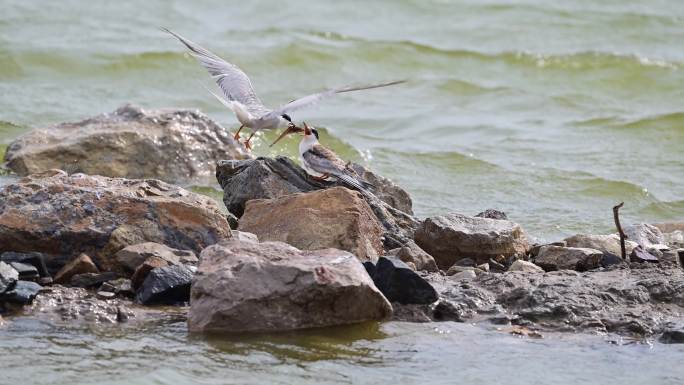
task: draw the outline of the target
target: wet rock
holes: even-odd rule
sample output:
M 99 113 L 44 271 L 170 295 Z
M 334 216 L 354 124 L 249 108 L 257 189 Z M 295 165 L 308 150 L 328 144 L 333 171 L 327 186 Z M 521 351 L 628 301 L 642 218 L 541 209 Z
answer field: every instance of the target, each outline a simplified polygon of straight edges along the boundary
M 52 253 L 74 257 L 82 253 L 90 255 L 101 270 L 111 270 L 118 265 L 112 257 L 119 250 L 129 245 L 149 241 L 161 243 L 180 249 L 189 249 L 197 252 L 209 245 L 230 236 L 230 229 L 217 204 L 211 199 L 156 180 L 129 180 L 79 174 L 69 175 L 62 171 L 54 170 L 32 175 L 0 189 L 0 252 L 11 251 Z
M 635 247 L 630 255 L 630 262 L 643 263 L 645 262 L 650 263 L 658 263 L 659 261 L 658 257 L 657 257 L 645 250 L 641 246 Z
M 132 286 L 135 290 L 139 289 L 143 283 L 149 272 L 156 268 L 166 267 L 171 264 L 166 260 L 156 256 L 151 256 L 138 266 L 131 278 Z
M 217 162 L 216 176 L 224 191 L 224 202 L 229 211 L 238 217 L 242 217 L 247 201 L 255 199 L 274 199 L 290 194 L 301 192 L 306 192 L 340 186 L 339 182 L 319 182 L 308 177 L 304 170 L 287 157 L 265 158 L 261 157 L 253 160 L 235 161 L 221 161 Z M 392 193 L 392 189 L 387 187 L 383 182 L 373 192 L 379 195 L 364 193 L 363 197 L 385 230 L 384 239 L 386 250 L 400 247 L 413 237 L 413 233 L 419 222 L 409 213 L 404 212 L 390 204 L 396 203 L 400 207 L 406 208 L 405 192 Z M 389 203 L 381 200 L 383 196 Z M 397 191 L 401 190 L 396 186 Z
M 19 273 L 13 268 L 10 265 L 0 261 L 0 294 L 4 293 L 8 289 L 14 286 L 14 285 L 19 278 Z
M 600 261 L 600 266 L 606 268 L 610 266 L 619 265 L 625 264 L 625 260 L 624 260 L 619 256 L 613 254 L 605 253 L 604 253 Z
M 246 210 L 240 221 L 239 230 L 256 234 L 261 241 L 282 241 L 303 250 L 314 250 L 326 248 L 335 248 L 351 252 L 362 260 L 376 260 L 383 252 L 382 234 L 383 228 L 359 193 L 343 187 L 335 187 L 328 189 L 306 193 L 298 193 L 267 200 L 258 199 L 247 202 Z
M 134 289 L 133 289 L 131 280 L 124 278 L 120 278 L 115 280 L 109 281 L 102 284 L 99 290 L 102 292 L 110 292 L 116 295 L 132 298 L 134 297 L 135 293 Z
M 399 249 L 396 249 L 395 255 L 401 260 L 406 263 L 411 263 L 415 266 L 416 270 L 428 271 L 429 272 L 435 272 L 439 270 L 433 257 L 420 248 L 412 239 Z
M 663 332 L 659 339 L 660 343 L 671 344 L 684 344 L 684 330 L 667 330 Z
M 87 273 L 77 274 L 73 276 L 70 281 L 71 286 L 86 288 L 96 288 L 108 281 L 114 280 L 119 278 L 118 274 L 114 272 L 105 272 L 103 273 Z
M 117 295 L 113 292 L 105 291 L 98 291 L 96 294 L 97 298 L 105 300 L 112 299 Z
M 40 253 L 20 253 L 9 251 L 3 253 L 0 256 L 0 260 L 7 263 L 14 262 L 18 262 L 31 265 L 35 267 L 39 273 L 40 277 L 49 277 L 50 273 L 46 264 L 45 259 L 45 255 Z M 50 259 L 58 263 L 61 261 L 56 261 L 54 257 Z
M 381 257 L 378 261 L 373 272 L 372 278 L 375 285 L 390 302 L 398 302 L 402 304 L 429 304 L 435 302 L 438 298 L 435 289 L 420 276 L 411 269 L 403 262 L 397 258 L 389 257 Z
M 582 271 L 589 270 L 599 267 L 603 254 L 601 251 L 587 248 L 562 247 L 558 246 L 543 246 L 540 250 L 539 255 L 535 258 L 534 263 L 542 268 L 546 271 L 561 270 L 578 270 Z
M 621 256 L 620 238 L 617 234 L 603 235 L 581 234 L 577 234 L 567 238 L 565 240 L 567 247 L 584 248 L 589 248 L 599 250 L 605 253 Z M 625 240 L 626 254 L 629 255 L 634 247 L 635 247 L 639 244 L 630 240 Z
M 656 227 L 652 225 L 643 223 L 627 226 L 623 229 L 629 240 L 635 242 L 640 245 L 645 249 L 654 245 L 661 245 L 665 243 L 665 240 L 661 231 Z
M 517 271 L 529 273 L 542 273 L 545 271 L 541 267 L 534 264 L 534 263 L 522 260 L 515 260 L 511 265 L 507 271 Z
M 194 252 L 190 250 L 178 250 L 158 243 L 150 242 L 128 246 L 116 253 L 116 260 L 128 271 L 133 272 L 148 258 L 153 256 L 158 257 L 167 261 L 173 265 L 183 264 L 196 265 L 198 260 Z
M 98 273 L 99 271 L 89 256 L 85 254 L 80 254 L 79 256 L 68 263 L 57 273 L 54 279 L 55 283 L 65 284 L 71 282 L 72 277 L 79 274 L 92 273 Z
M 458 280 L 471 279 L 476 277 L 477 275 L 475 271 L 473 270 L 465 270 L 458 272 L 453 272 L 455 273 L 451 274 L 453 280 Z M 449 274 L 447 273 L 447 275 L 451 275 Z
M 408 214 L 413 215 L 412 206 L 412 199 L 408 193 L 390 180 L 375 173 L 356 163 L 352 163 L 350 166 L 361 178 L 363 180 L 372 185 L 373 192 L 379 199 L 396 209 Z
M 428 253 L 433 256 L 438 266 L 442 269 L 447 269 L 457 261 L 464 258 L 471 258 L 478 263 L 484 263 L 500 255 L 507 257 L 515 255 L 524 255 L 529 247 L 526 235 L 518 224 L 508 221 L 466 216 L 454 213 L 447 215 L 427 218 L 415 232 L 415 242 Z
M 172 265 L 174 266 L 161 267 L 151 270 L 148 274 L 136 295 L 136 302 L 146 305 L 161 304 L 174 305 L 181 304 L 189 301 L 190 295 L 190 288 L 193 278 L 194 272 L 187 267 L 182 265 Z
M 196 280 L 192 286 L 191 305 L 188 322 L 189 330 L 195 332 L 223 331 L 230 332 L 289 330 L 347 324 L 389 318 L 392 313 L 391 305 L 375 286 L 371 279 L 355 256 L 345 251 L 330 249 L 311 251 L 303 251 L 281 242 L 268 242 L 258 243 L 233 240 L 228 240 L 209 247 L 202 251 Z
M 242 145 L 236 142 L 228 131 L 198 111 L 173 109 L 147 110 L 127 104 L 111 113 L 103 114 L 78 122 L 58 124 L 44 129 L 36 129 L 15 140 L 7 149 L 5 159 L 9 168 L 21 176 L 53 169 L 63 169 L 71 173 L 78 172 L 93 175 L 130 178 L 155 178 L 178 184 L 184 184 L 194 181 L 209 181 L 214 171 L 215 159 L 244 159 L 249 157 Z
M 492 219 L 503 220 L 508 220 L 507 216 L 504 212 L 493 209 L 487 209 L 484 211 L 479 213 L 474 217 L 479 217 Z
M 0 297 L 0 301 L 23 305 L 31 303 L 41 289 L 41 286 L 35 282 L 18 280 L 11 289 L 5 291 Z
M 37 269 L 33 265 L 17 262 L 10 262 L 9 264 L 18 272 L 20 280 L 35 281 L 39 279 L 39 274 Z

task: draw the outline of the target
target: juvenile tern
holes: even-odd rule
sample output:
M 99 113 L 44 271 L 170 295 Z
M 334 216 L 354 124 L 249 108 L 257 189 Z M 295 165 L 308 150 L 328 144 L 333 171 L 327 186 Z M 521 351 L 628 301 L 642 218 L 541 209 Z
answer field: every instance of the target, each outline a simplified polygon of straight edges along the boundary
M 245 143 L 246 148 L 251 149 L 250 140 L 258 131 L 271 129 L 282 128 L 293 125 L 292 120 L 288 113 L 309 106 L 334 95 L 347 92 L 377 88 L 403 83 L 403 80 L 369 85 L 335 88 L 312 94 L 293 100 L 275 109 L 268 109 L 257 96 L 247 75 L 237 66 L 222 59 L 218 56 L 206 49 L 165 28 L 160 29 L 172 35 L 189 49 L 191 53 L 215 80 L 225 96 L 225 98 L 210 91 L 219 101 L 234 112 L 241 125 L 234 137 L 237 141 L 240 137 L 239 132 L 245 127 L 249 127 L 253 131 Z
M 325 180 L 331 177 L 340 180 L 345 184 L 360 191 L 365 192 L 371 185 L 359 179 L 357 174 L 340 158 L 333 151 L 319 143 L 319 136 L 318 132 L 315 128 L 311 128 L 304 122 L 304 129 L 291 124 L 271 145 L 272 146 L 290 133 L 304 132 L 304 135 L 299 145 L 300 160 L 303 168 L 314 180 Z

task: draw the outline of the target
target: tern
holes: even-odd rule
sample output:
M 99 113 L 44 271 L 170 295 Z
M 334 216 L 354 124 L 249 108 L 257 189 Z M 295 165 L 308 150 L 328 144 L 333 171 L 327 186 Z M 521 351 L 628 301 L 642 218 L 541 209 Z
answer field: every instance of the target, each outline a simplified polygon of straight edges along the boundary
M 321 181 L 326 180 L 331 177 L 341 181 L 347 185 L 363 192 L 368 192 L 367 188 L 372 186 L 372 185 L 359 179 L 357 174 L 349 166 L 350 162 L 345 162 L 333 151 L 319 143 L 319 136 L 318 132 L 315 128 L 311 128 L 303 121 L 304 129 L 293 124 L 288 127 L 271 145 L 272 146 L 290 133 L 304 132 L 304 135 L 299 145 L 300 160 L 303 168 L 313 179 Z
M 222 59 L 213 53 L 197 44 L 165 28 L 160 28 L 165 32 L 169 33 L 176 38 L 189 49 L 191 53 L 215 80 L 225 96 L 224 98 L 210 91 L 219 101 L 234 112 L 241 125 L 234 137 L 236 141 L 240 139 L 240 132 L 245 126 L 253 131 L 245 143 L 246 148 L 251 149 L 250 140 L 260 130 L 283 128 L 294 125 L 289 114 L 293 111 L 309 106 L 329 97 L 342 93 L 384 87 L 402 83 L 404 80 L 369 85 L 335 88 L 312 94 L 293 100 L 275 109 L 270 109 L 265 106 L 256 94 L 249 78 L 239 67 Z

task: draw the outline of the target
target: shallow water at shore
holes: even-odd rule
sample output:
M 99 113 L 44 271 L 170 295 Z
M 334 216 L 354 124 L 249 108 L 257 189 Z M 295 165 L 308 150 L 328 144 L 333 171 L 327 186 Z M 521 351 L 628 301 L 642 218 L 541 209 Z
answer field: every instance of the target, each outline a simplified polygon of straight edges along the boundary
M 407 384 L 420 383 L 499 384 L 566 384 L 579 381 L 586 384 L 680 384 L 684 378 L 679 358 L 684 351 L 683 345 L 649 344 L 613 339 L 597 336 L 567 335 L 548 335 L 543 339 L 518 338 L 488 327 L 454 323 L 418 324 L 396 322 L 273 335 L 230 337 L 205 337 L 186 335 L 184 322 L 124 331 L 117 329 L 83 330 L 53 327 L 30 319 L 17 319 L 0 329 L 0 348 L 3 358 L 0 362 L 4 383 L 144 384 L 311 383 L 352 383 L 356 384 L 385 383 Z M 30 361 L 30 367 L 21 366 Z

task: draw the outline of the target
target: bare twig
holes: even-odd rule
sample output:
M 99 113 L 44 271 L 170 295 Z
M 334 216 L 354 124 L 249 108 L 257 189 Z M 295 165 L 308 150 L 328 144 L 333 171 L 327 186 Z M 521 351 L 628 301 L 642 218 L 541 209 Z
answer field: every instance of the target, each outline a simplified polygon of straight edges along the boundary
M 614 219 L 620 238 L 621 254 L 623 260 L 627 259 L 626 258 L 626 252 L 625 239 L 629 237 L 624 233 L 619 220 L 619 209 L 624 206 L 624 202 L 622 202 L 617 205 L 613 207 Z

